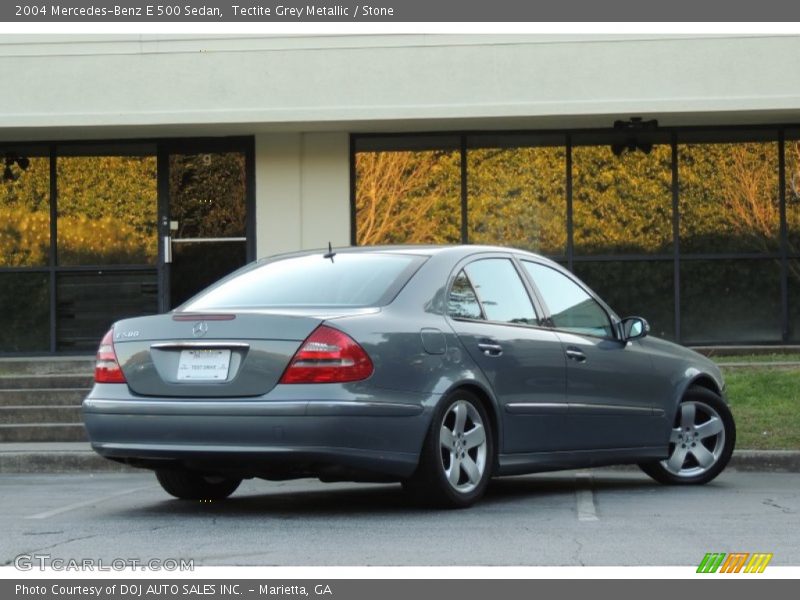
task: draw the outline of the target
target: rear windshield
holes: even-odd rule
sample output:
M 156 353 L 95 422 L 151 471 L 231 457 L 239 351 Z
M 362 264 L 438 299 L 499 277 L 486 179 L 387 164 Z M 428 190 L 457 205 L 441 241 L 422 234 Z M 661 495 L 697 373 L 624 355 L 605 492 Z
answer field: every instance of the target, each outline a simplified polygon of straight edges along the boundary
M 179 310 L 194 311 L 241 308 L 296 307 L 358 307 L 381 306 L 391 301 L 425 259 L 421 256 L 372 253 L 337 253 L 332 260 L 319 254 L 288 258 L 251 267 L 218 283 L 187 302 Z

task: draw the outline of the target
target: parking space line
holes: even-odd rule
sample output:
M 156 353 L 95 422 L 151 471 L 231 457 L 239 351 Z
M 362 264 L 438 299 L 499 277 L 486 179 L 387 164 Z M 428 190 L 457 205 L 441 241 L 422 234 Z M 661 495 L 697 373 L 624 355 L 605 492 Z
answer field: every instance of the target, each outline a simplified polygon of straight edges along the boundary
M 125 490 L 101 497 L 72 504 L 55 509 L 24 517 L 27 519 L 45 519 L 60 514 L 88 506 L 91 506 L 121 496 L 152 488 L 154 486 L 150 485 Z
M 587 472 L 580 472 L 575 475 L 576 485 L 576 492 L 577 514 L 579 521 L 599 521 L 596 511 L 592 487 L 593 478 L 591 473 Z

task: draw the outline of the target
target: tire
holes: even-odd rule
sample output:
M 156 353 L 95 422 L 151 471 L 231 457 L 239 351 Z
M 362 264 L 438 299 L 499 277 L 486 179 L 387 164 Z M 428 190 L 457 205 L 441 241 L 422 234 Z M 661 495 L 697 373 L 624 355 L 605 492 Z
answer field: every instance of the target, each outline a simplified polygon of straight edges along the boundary
M 157 470 L 156 475 L 158 482 L 167 493 L 181 500 L 222 500 L 231 495 L 241 483 L 241 479 L 229 478 L 218 476 L 214 476 L 183 470 Z
M 674 485 L 700 485 L 710 482 L 720 474 L 729 462 L 736 442 L 736 430 L 734 420 L 729 408 L 719 395 L 708 389 L 699 387 L 691 387 L 679 405 L 669 442 L 669 458 L 664 460 L 640 464 L 640 468 L 651 477 L 660 483 Z
M 446 397 L 436 408 L 422 450 L 418 467 L 414 475 L 403 483 L 404 489 L 420 504 L 444 508 L 464 508 L 472 505 L 482 496 L 491 477 L 495 459 L 495 449 L 490 418 L 481 402 L 475 394 L 466 390 L 457 390 Z

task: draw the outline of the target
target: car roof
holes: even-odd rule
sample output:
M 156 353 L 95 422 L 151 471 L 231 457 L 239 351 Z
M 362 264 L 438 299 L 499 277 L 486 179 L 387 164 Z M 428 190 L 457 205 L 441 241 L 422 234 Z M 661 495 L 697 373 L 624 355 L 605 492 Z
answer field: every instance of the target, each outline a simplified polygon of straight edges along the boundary
M 365 246 L 352 246 L 333 248 L 334 253 L 386 253 L 407 254 L 423 256 L 449 255 L 453 258 L 458 259 L 474 254 L 496 252 L 511 253 L 527 255 L 554 264 L 552 260 L 527 250 L 510 247 L 487 245 L 478 245 L 461 244 L 457 245 L 387 245 Z M 279 258 L 286 258 L 294 256 L 304 256 L 329 252 L 328 248 L 313 249 L 270 256 L 264 258 L 259 261 L 271 260 Z

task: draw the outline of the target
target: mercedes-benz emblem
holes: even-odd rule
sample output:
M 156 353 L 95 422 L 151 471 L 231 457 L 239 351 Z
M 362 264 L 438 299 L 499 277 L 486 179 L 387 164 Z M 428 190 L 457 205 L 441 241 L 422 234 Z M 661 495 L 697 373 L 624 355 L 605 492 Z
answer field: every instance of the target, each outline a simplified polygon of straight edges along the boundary
M 208 330 L 208 324 L 204 321 L 200 321 L 195 323 L 192 329 L 192 332 L 195 337 L 202 337 L 206 334 Z

